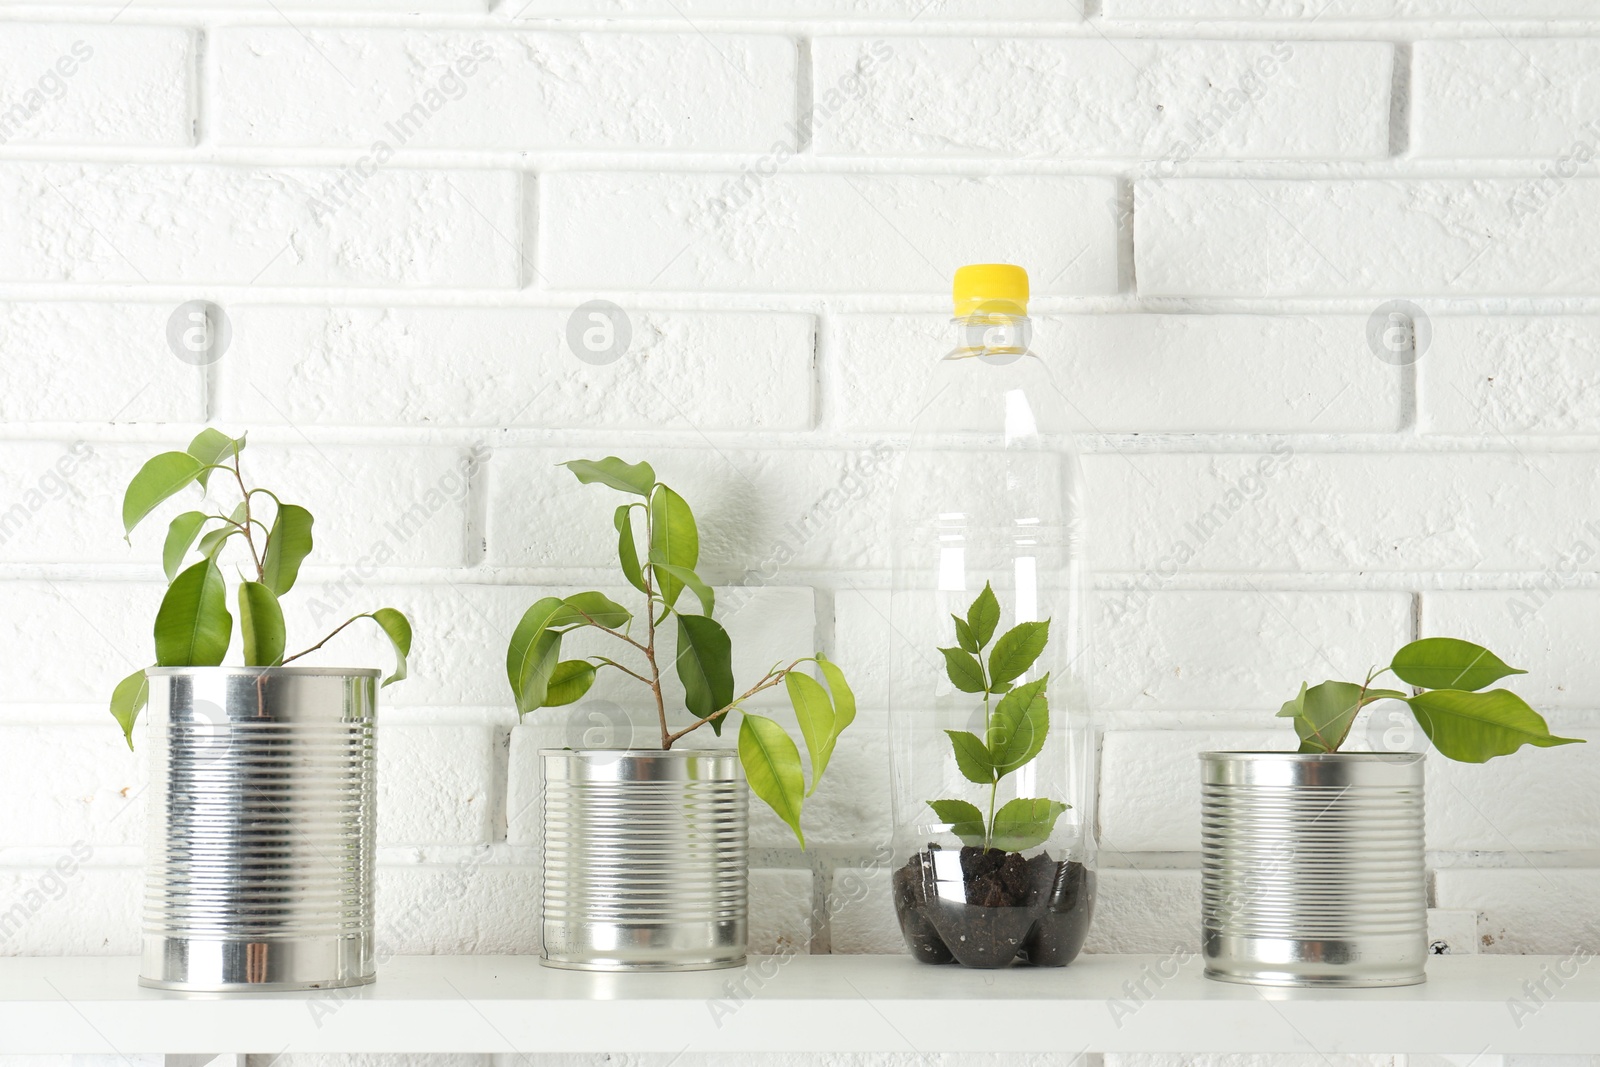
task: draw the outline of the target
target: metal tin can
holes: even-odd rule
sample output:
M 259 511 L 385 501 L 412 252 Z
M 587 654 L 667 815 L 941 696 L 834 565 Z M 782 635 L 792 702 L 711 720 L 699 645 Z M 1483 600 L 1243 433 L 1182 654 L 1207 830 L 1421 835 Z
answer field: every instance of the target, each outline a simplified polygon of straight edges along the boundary
M 1424 763 L 1416 753 L 1207 752 L 1202 755 L 1202 924 L 1207 977 L 1264 985 L 1372 987 L 1422 983 L 1427 949 L 1424 849 Z
M 748 792 L 736 752 L 692 750 L 660 751 L 541 750 L 544 780 L 543 963 L 558 968 L 619 971 L 675 971 L 737 966 L 745 961 L 748 931 Z
M 306 668 L 187 667 L 150 669 L 148 719 L 152 758 L 141 984 L 159 988 L 214 992 L 334 988 L 374 981 L 373 903 L 375 824 L 375 719 L 379 671 Z

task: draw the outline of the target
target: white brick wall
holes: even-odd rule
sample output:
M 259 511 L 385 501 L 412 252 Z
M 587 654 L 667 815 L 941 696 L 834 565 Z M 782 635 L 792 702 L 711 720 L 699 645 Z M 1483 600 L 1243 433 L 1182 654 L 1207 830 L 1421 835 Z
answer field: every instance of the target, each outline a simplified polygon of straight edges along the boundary
M 556 462 L 606 451 L 651 460 L 698 508 L 707 571 L 725 590 L 742 671 L 817 646 L 850 667 L 862 719 L 812 806 L 808 858 L 764 814 L 756 819 L 755 946 L 893 952 L 899 943 L 874 850 L 887 836 L 886 452 L 911 423 L 921 365 L 946 350 L 949 271 L 967 260 L 1016 260 L 1033 274 L 1037 347 L 1049 357 L 1087 456 L 1099 605 L 1094 687 L 1105 714 L 1100 813 L 1106 856 L 1090 950 L 1167 952 L 1196 945 L 1195 752 L 1289 740 L 1271 714 L 1300 681 L 1356 673 L 1417 633 L 1481 639 L 1532 674 L 1513 683 L 1564 732 L 1600 740 L 1600 670 L 1587 646 L 1600 600 L 1600 124 L 1600 36 L 1585 0 L 1099 0 L 943 0 L 245 0 L 136 5 L 114 21 L 88 0 L 0 8 L 0 743 L 18 757 L 0 783 L 0 902 L 39 901 L 0 953 L 128 952 L 134 944 L 144 774 L 102 711 L 109 684 L 145 660 L 158 585 L 158 530 L 121 544 L 116 501 L 139 460 L 209 424 L 250 432 L 257 474 L 318 513 L 318 549 L 289 624 L 308 636 L 322 617 L 392 603 L 418 622 L 411 679 L 385 694 L 380 847 L 383 942 L 393 951 L 536 951 L 538 749 L 587 724 L 563 716 L 517 725 L 503 679 L 504 639 L 527 602 L 548 591 L 614 587 L 606 494 L 577 489 Z M 1594 751 L 1579 746 L 1470 767 L 1430 763 L 1429 838 L 1435 904 L 1477 912 L 1485 951 L 1562 951 L 1595 941 L 1600 780 Z M 175 307 L 200 298 L 226 307 L 231 346 L 206 369 L 175 358 L 166 338 Z M 1421 305 L 1427 346 L 1411 367 L 1377 358 L 1368 317 L 1398 298 Z M 596 299 L 621 307 L 631 342 L 615 359 L 570 349 L 575 308 Z M 388 661 L 381 637 L 363 632 L 321 659 Z M 28 896 L 76 844 L 88 853 L 59 891 Z M 610 683 L 599 694 L 638 715 L 637 694 Z M 414 504 L 424 509 L 415 533 L 390 528 Z

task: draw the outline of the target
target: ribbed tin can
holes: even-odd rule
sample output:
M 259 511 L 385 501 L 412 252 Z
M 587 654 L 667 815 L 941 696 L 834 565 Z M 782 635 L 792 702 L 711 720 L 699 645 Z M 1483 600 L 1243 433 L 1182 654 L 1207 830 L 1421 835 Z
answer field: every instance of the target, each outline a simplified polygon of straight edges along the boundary
M 1222 980 L 1281 986 L 1395 986 L 1422 983 L 1427 950 L 1424 850 L 1424 765 L 1421 755 L 1410 753 L 1211 752 L 1202 754 L 1202 924 L 1207 976 Z
M 363 984 L 374 980 L 373 903 L 375 812 L 374 751 L 378 671 L 301 668 L 150 668 L 148 717 L 151 769 L 141 985 L 212 992 L 330 988 Z
M 559 968 L 618 971 L 671 971 L 737 966 L 744 962 L 747 947 L 748 791 L 736 752 L 718 750 L 626 751 L 604 750 L 541 750 L 544 773 L 543 963 Z

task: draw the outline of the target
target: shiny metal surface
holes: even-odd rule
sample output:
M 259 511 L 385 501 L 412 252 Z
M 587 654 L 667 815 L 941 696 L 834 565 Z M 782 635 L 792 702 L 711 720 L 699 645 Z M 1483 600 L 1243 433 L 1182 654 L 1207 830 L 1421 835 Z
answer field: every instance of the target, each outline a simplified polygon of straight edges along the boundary
M 1412 753 L 1203 752 L 1202 756 L 1202 927 L 1207 976 L 1221 980 L 1283 986 L 1393 986 L 1422 983 L 1427 950 L 1424 852 L 1423 759 Z
M 152 765 L 141 984 L 160 988 L 213 992 L 334 988 L 373 981 L 373 858 L 375 823 L 374 735 L 378 670 L 201 667 L 151 669 L 148 715 Z
M 582 970 L 666 971 L 738 966 L 744 962 L 747 942 L 748 791 L 737 755 L 731 751 L 666 751 L 543 750 L 544 786 L 543 962 L 550 966 Z

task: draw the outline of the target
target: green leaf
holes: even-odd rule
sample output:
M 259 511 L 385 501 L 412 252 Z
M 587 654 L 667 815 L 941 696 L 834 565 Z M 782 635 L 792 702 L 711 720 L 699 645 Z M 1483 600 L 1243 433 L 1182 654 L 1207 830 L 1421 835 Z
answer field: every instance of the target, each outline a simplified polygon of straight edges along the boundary
M 803 850 L 805 844 L 800 822 L 804 793 L 804 780 L 798 747 L 778 723 L 769 718 L 748 713 L 743 716 L 738 742 L 738 751 L 751 791 L 769 806 L 794 832 Z
M 291 504 L 281 504 L 278 509 L 268 536 L 267 546 L 262 560 L 263 580 L 279 597 L 289 592 L 297 579 L 301 564 L 313 548 L 312 528 L 314 520 L 312 514 L 303 507 Z
M 964 777 L 977 784 L 992 785 L 996 780 L 992 758 L 982 740 L 974 734 L 965 731 L 945 730 L 951 740 L 958 767 Z
M 545 705 L 548 686 L 559 659 L 561 632 L 547 629 L 551 620 L 567 608 L 561 598 L 545 597 L 537 601 L 526 611 L 512 635 L 507 652 L 507 674 L 520 716 Z
M 975 656 L 960 648 L 939 648 L 945 659 L 947 675 L 958 690 L 968 693 L 982 693 L 986 689 L 981 666 Z
M 678 675 L 684 686 L 686 707 L 696 718 L 703 719 L 728 706 L 734 698 L 734 682 L 731 663 L 731 640 L 722 626 L 707 616 L 678 615 L 676 667 Z M 723 718 L 719 717 L 711 723 L 714 731 L 720 735 Z
M 183 561 L 209 517 L 204 512 L 190 511 L 179 515 L 170 522 L 163 550 L 163 565 L 169 583 L 174 580 L 181 569 Z
M 583 697 L 593 684 L 596 671 L 595 665 L 583 660 L 567 660 L 558 662 L 549 679 L 544 706 L 551 707 L 567 705 L 575 702 Z
M 154 634 L 158 666 L 207 666 L 220 664 L 226 655 L 231 639 L 233 620 L 226 607 L 224 578 L 214 562 L 208 559 L 193 565 L 179 574 L 169 586 L 156 616 Z
M 1041 622 L 1024 622 L 1009 630 L 999 638 L 989 657 L 990 675 L 992 683 L 1004 683 L 1014 681 L 1032 666 L 1047 645 L 1050 622 Z
M 185 451 L 206 467 L 222 463 L 242 450 L 246 441 L 244 436 L 234 439 L 212 428 L 206 428 L 194 437 Z M 208 487 L 209 476 L 214 472 L 208 469 L 202 469 L 197 475 L 198 484 L 204 489 Z
M 1394 656 L 1391 667 L 1397 677 L 1411 685 L 1429 689 L 1479 690 L 1502 678 L 1527 672 L 1509 666 L 1484 647 L 1462 640 L 1438 637 L 1421 639 L 1405 646 Z
M 1345 740 L 1357 714 L 1367 705 L 1377 700 L 1390 698 L 1403 699 L 1406 694 L 1386 689 L 1365 689 L 1354 683 L 1327 681 L 1303 690 L 1302 696 L 1296 699 L 1302 703 L 1302 709 L 1295 719 L 1295 728 L 1301 740 L 1300 753 L 1337 752 Z
M 130 482 L 124 496 L 122 511 L 125 534 L 129 534 L 146 516 L 164 501 L 193 482 L 201 470 L 202 464 L 186 452 L 171 451 L 159 454 L 145 463 Z
M 1448 758 L 1462 762 L 1481 763 L 1495 757 L 1512 753 L 1525 744 L 1547 747 L 1584 742 L 1580 740 L 1552 735 L 1544 718 L 1517 695 L 1503 688 L 1482 693 L 1445 689 L 1428 692 L 1406 698 L 1419 724 L 1437 749 Z
M 389 638 L 397 657 L 396 670 L 380 683 L 384 687 L 407 677 L 407 660 L 412 646 L 412 627 L 406 615 L 397 609 L 384 607 L 356 618 L 365 617 L 372 618 Z
M 618 490 L 643 497 L 649 497 L 655 484 L 655 474 L 649 463 L 628 464 L 615 456 L 597 460 L 577 460 L 560 464 L 566 467 L 584 484 L 599 483 Z
M 1049 680 L 1048 672 L 1043 678 L 1017 687 L 1001 699 L 991 715 L 988 727 L 987 746 L 998 775 L 1003 776 L 1025 765 L 1036 757 L 1042 749 L 1049 727 L 1048 703 L 1045 690 Z
M 857 708 L 856 699 L 842 670 L 820 653 L 816 657 L 816 661 L 827 683 L 834 709 L 834 722 L 833 735 L 836 740 L 856 718 Z
M 1276 713 L 1277 717 L 1298 717 L 1304 714 L 1304 705 L 1308 688 L 1307 684 L 1303 682 L 1298 695 L 1294 698 L 1283 703 L 1280 710 Z
M 632 510 L 642 505 L 632 504 L 619 505 L 614 514 L 614 525 L 619 534 L 618 548 L 619 562 L 625 576 L 631 585 L 642 593 L 649 593 L 641 569 L 631 519 Z
M 241 635 L 246 666 L 275 666 L 281 662 L 285 649 L 285 627 L 282 611 L 276 595 L 267 585 L 258 582 L 242 581 L 238 593 Z
M 114 689 L 110 704 L 111 713 L 122 728 L 128 747 L 132 750 L 132 730 L 139 715 L 146 706 L 148 699 L 148 678 L 142 668 L 121 680 Z
M 1006 803 L 995 813 L 991 846 L 1004 851 L 1015 852 L 1038 846 L 1047 840 L 1059 816 L 1068 809 L 1068 805 L 1046 799 L 1032 798 L 1019 798 Z
M 655 563 L 651 565 L 661 585 L 665 588 L 665 580 L 661 576 L 663 572 L 678 581 L 695 593 L 700 602 L 704 615 L 711 616 L 714 611 L 714 593 L 711 587 L 705 584 L 701 578 L 691 569 L 663 563 Z
M 937 800 L 928 802 L 940 820 L 949 825 L 951 831 L 967 846 L 981 848 L 985 845 L 985 830 L 983 813 L 973 804 L 960 800 Z
M 699 546 L 697 527 L 690 507 L 675 491 L 664 485 L 658 485 L 652 495 L 650 504 L 651 538 L 649 561 L 653 564 L 667 564 L 692 570 L 698 564 Z M 684 586 L 684 582 L 670 573 L 657 570 L 656 577 L 661 596 L 668 605 L 674 605 Z
M 807 796 L 815 792 L 833 752 L 835 737 L 835 713 L 827 692 L 819 682 L 797 671 L 790 671 L 784 676 L 785 686 L 810 757 L 812 780 Z
M 967 623 L 978 647 L 968 650 L 975 653 L 988 644 L 998 625 L 1001 613 L 999 604 L 990 584 L 986 583 L 985 587 L 969 607 L 967 615 Z
M 229 538 L 237 535 L 238 531 L 230 527 L 221 527 L 210 531 L 200 538 L 198 547 L 201 553 L 208 559 L 215 561 Z
M 974 655 L 981 651 L 981 647 L 974 636 L 968 623 L 960 617 L 952 614 L 951 617 L 954 623 L 959 647 L 963 650 Z
M 599 592 L 592 591 L 580 593 L 564 599 L 563 609 L 555 613 L 546 625 L 552 627 L 583 625 L 591 623 L 610 629 L 617 629 L 628 624 L 632 618 L 631 613 Z

